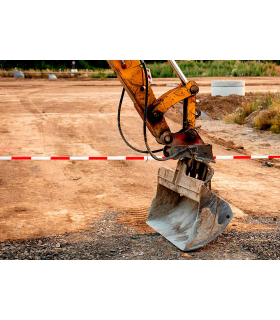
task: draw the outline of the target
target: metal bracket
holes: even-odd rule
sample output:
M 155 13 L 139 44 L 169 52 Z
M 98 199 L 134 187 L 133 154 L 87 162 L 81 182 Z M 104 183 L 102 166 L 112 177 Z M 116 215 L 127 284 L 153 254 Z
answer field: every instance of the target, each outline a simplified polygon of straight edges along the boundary
M 164 154 L 168 155 L 170 156 L 179 152 L 180 151 L 185 149 L 185 151 L 183 151 L 176 157 L 173 159 L 175 160 L 187 158 L 193 159 L 193 158 L 199 161 L 210 162 L 216 163 L 215 162 L 212 150 L 212 145 L 208 144 L 204 144 L 202 145 L 182 146 L 174 146 L 170 148 L 166 147 L 164 149 Z

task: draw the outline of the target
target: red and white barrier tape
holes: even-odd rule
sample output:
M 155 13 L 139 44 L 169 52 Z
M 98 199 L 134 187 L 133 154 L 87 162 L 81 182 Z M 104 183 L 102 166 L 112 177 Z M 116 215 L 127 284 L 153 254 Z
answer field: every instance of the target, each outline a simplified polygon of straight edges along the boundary
M 0 160 L 155 160 L 150 156 L 111 156 L 89 157 L 77 156 L 63 157 L 40 157 L 36 156 L 30 157 L 24 157 L 4 156 L 0 156 Z M 263 155 L 251 155 L 249 156 L 245 155 L 239 156 L 241 155 L 237 156 L 214 156 L 214 159 L 220 160 L 241 159 L 276 159 L 276 158 L 280 159 L 280 155 L 273 156 Z M 160 158 L 164 158 L 162 155 Z
M 150 84 L 154 84 L 153 83 L 151 72 L 149 68 L 146 68 L 147 72 L 148 80 Z

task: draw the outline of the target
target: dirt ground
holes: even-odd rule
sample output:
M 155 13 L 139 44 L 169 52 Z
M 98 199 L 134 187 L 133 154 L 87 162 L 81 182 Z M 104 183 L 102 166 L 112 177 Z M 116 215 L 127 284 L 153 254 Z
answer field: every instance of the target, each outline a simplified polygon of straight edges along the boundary
M 231 95 L 226 97 L 216 96 L 212 96 L 208 93 L 198 95 L 197 104 L 197 108 L 214 120 L 222 120 L 225 115 L 231 114 L 237 109 L 244 105 L 248 102 L 252 101 L 256 98 L 256 94 L 249 92 L 245 96 Z M 182 115 L 183 102 L 179 102 L 171 109 L 172 113 L 177 113 L 180 118 Z M 260 95 L 264 99 L 266 94 L 261 92 Z M 273 96 L 274 94 L 270 94 Z
M 279 221 L 280 213 L 279 162 L 274 159 L 268 167 L 263 160 L 217 160 L 212 186 L 214 192 L 235 207 L 235 217 L 225 232 L 209 245 L 186 256 L 145 224 L 149 208 L 156 191 L 158 168 L 163 164 L 153 161 L 1 161 L 0 182 L 1 205 L 0 210 L 0 259 L 279 259 Z M 117 124 L 117 108 L 122 88 L 117 80 L 61 79 L 54 81 L 43 79 L 34 80 L 24 79 L 0 79 L 0 156 L 90 156 L 139 155 L 126 146 L 119 135 Z M 214 155 L 251 154 L 280 154 L 280 142 L 279 135 L 254 130 L 250 128 L 217 120 L 211 121 L 199 120 L 197 124 L 204 141 L 213 144 Z M 127 95 L 123 103 L 122 123 L 124 132 L 132 144 L 143 149 L 142 122 Z M 259 84 L 254 80 L 252 87 L 264 87 L 268 90 L 276 90 L 279 79 L 261 79 Z M 172 80 L 158 79 L 153 89 L 157 97 L 169 89 L 164 84 Z M 170 113 L 168 121 L 173 130 L 180 128 L 177 117 L 178 113 Z M 208 93 L 201 92 L 197 98 L 202 101 Z M 166 166 L 175 167 L 176 161 L 167 161 Z M 158 147 L 150 135 L 149 139 L 151 146 Z M 205 81 L 202 87 L 208 88 Z

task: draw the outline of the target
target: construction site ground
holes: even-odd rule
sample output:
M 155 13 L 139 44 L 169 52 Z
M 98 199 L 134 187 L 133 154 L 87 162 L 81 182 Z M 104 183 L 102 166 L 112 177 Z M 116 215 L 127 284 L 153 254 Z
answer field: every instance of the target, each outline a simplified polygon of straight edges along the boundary
M 163 165 L 174 168 L 177 161 L 160 162 L 154 161 L 4 161 L 0 161 L 0 259 L 280 259 L 280 253 L 280 190 L 279 183 L 280 161 L 270 159 L 267 165 L 264 160 L 219 160 L 211 166 L 216 170 L 212 182 L 212 191 L 233 205 L 235 217 L 225 231 L 211 243 L 200 249 L 187 254 L 183 253 L 145 223 L 152 200 L 156 192 L 158 168 Z M 122 88 L 117 79 L 102 80 L 85 78 L 52 80 L 40 79 L 16 79 L 2 78 L 0 84 L 0 156 L 127 156 L 140 155 L 127 147 L 118 133 L 117 110 Z M 197 120 L 197 127 L 204 141 L 213 145 L 214 155 L 228 155 L 250 154 L 280 155 L 280 135 L 234 124 L 227 124 L 221 120 Z M 206 110 L 213 119 L 219 119 L 224 115 L 223 102 L 231 112 L 240 106 L 239 97 L 233 96 L 226 98 L 210 96 L 210 83 L 213 78 L 195 79 L 201 87 L 197 98 L 202 110 Z M 127 139 L 136 147 L 144 149 L 142 121 L 127 94 L 123 101 L 122 126 Z M 246 95 L 250 97 L 250 92 L 276 92 L 280 87 L 280 77 L 246 79 Z M 157 97 L 170 89 L 166 84 L 178 83 L 177 79 L 155 79 L 153 89 Z M 167 113 L 167 120 L 172 130 L 180 129 L 178 105 Z M 152 147 L 158 147 L 153 137 L 149 134 L 149 142 Z

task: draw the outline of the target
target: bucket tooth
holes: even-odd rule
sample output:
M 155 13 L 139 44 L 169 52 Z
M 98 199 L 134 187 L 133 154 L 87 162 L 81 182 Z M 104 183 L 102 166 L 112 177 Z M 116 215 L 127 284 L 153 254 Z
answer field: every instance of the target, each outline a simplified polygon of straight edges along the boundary
M 228 203 L 210 191 L 206 186 L 204 181 L 193 178 L 186 175 L 187 168 L 185 162 L 180 160 L 176 170 L 169 169 L 163 167 L 159 169 L 157 194 L 152 203 L 146 223 L 176 246 L 183 251 L 189 251 L 200 248 L 208 243 L 218 236 L 226 227 L 234 216 Z

